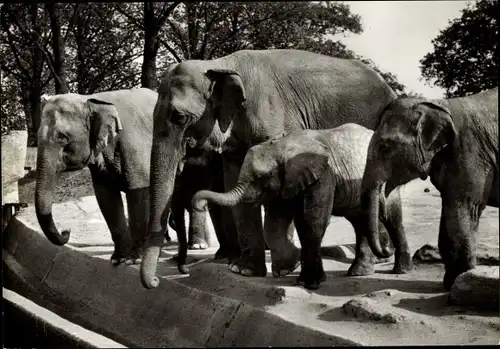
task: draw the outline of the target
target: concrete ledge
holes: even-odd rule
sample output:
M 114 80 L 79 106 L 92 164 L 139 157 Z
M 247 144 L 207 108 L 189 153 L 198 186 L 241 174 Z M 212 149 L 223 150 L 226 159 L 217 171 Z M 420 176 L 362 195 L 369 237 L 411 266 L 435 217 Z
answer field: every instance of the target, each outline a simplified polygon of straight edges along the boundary
M 159 287 L 153 290 L 145 290 L 140 283 L 137 269 L 123 266 L 114 267 L 108 262 L 99 258 L 93 258 L 64 246 L 58 247 L 51 244 L 41 233 L 14 217 L 4 236 L 4 271 L 6 268 L 6 286 L 41 303 L 61 316 L 130 347 L 241 346 L 321 346 L 358 345 L 355 342 L 292 323 L 247 303 L 211 294 L 169 279 L 163 279 Z
M 42 307 L 10 290 L 3 288 L 4 313 L 4 320 L 7 327 L 12 328 L 22 326 L 25 334 L 28 327 L 31 333 L 36 333 L 39 340 L 48 346 L 61 345 L 71 347 L 96 348 L 124 348 L 126 347 L 103 336 L 72 323 L 52 312 Z M 21 343 L 14 343 L 9 335 L 15 332 L 5 331 L 6 341 L 9 345 L 17 346 Z M 43 331 L 43 335 L 40 334 L 41 328 Z M 34 343 L 24 343 L 29 345 Z M 27 339 L 22 338 L 23 342 Z

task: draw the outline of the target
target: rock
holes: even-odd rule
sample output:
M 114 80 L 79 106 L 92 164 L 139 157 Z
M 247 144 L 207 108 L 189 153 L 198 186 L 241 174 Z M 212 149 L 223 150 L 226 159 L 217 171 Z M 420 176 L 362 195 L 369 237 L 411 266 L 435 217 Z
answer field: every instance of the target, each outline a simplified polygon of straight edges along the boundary
M 480 265 L 498 266 L 500 263 L 499 255 L 498 251 L 498 247 L 487 246 L 483 244 L 478 244 L 477 249 L 477 264 Z M 414 263 L 441 263 L 442 261 L 439 251 L 438 247 L 428 244 L 426 244 L 416 251 L 412 259 Z
M 370 299 L 365 298 L 363 299 L 353 299 L 349 301 L 342 306 L 345 315 L 363 319 L 366 320 L 372 320 L 384 323 L 389 323 L 393 324 L 401 322 L 406 319 L 406 316 L 400 313 L 391 306 L 385 305 Z
M 267 297 L 277 302 L 282 302 L 286 296 L 286 290 L 280 287 L 272 287 L 274 288 L 270 288 L 266 293 L 266 297 Z
M 430 263 L 441 262 L 441 257 L 439 251 L 437 247 L 429 244 L 426 244 L 423 246 L 415 252 L 413 257 L 412 258 L 413 262 L 416 263 Z
M 462 305 L 473 306 L 478 308 L 494 310 L 498 311 L 499 307 L 499 267 L 479 266 L 461 274 L 457 277 L 451 289 L 449 296 L 449 303 L 455 305 Z

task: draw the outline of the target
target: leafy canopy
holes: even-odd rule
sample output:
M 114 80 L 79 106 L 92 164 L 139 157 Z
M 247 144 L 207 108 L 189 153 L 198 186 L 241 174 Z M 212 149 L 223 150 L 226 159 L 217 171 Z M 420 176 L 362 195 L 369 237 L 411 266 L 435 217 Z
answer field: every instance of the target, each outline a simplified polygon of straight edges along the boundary
M 422 74 L 427 81 L 445 89 L 447 98 L 469 95 L 498 86 L 498 53 L 497 49 L 498 29 L 497 23 L 498 7 L 498 0 L 481 0 L 472 5 L 468 5 L 462 12 L 462 16 L 450 22 L 448 27 L 442 31 L 432 42 L 435 51 L 427 54 L 420 62 Z

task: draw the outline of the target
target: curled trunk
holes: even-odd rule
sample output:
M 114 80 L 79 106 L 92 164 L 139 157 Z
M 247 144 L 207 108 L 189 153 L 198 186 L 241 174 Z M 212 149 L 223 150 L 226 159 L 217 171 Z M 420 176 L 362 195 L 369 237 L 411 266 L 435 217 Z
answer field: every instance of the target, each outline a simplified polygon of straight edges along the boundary
M 193 209 L 196 211 L 203 211 L 206 209 L 207 201 L 222 206 L 234 206 L 238 204 L 242 201 L 244 192 L 244 187 L 242 184 L 238 184 L 237 186 L 230 191 L 225 193 L 219 193 L 208 190 L 202 190 L 198 192 L 193 196 L 192 203 Z
M 53 157 L 58 155 L 57 150 L 50 151 L 40 148 L 37 157 L 37 174 L 35 194 L 35 205 L 37 218 L 42 230 L 48 239 L 55 245 L 63 245 L 67 243 L 70 235 L 70 231 L 66 230 L 61 233 L 57 229 L 53 220 L 52 212 L 53 194 L 57 180 L 57 169 Z

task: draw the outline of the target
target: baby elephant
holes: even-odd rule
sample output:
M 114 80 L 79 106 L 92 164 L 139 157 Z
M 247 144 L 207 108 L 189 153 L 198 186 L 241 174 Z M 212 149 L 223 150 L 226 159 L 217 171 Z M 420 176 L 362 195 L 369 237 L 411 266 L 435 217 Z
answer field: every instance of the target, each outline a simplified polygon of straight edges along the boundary
M 361 208 L 360 189 L 366 160 L 368 147 L 373 131 L 356 124 L 345 124 L 334 129 L 322 130 L 306 130 L 290 134 L 282 138 L 265 142 L 251 148 L 246 155 L 237 184 L 230 192 L 220 193 L 204 190 L 195 194 L 192 201 L 194 210 L 204 210 L 207 201 L 226 206 L 232 206 L 242 202 L 249 203 L 264 204 L 266 209 L 264 228 L 265 239 L 271 250 L 273 276 L 283 276 L 293 271 L 297 266 L 300 257 L 301 272 L 297 282 L 309 289 L 316 289 L 326 278 L 320 253 L 321 242 L 332 215 L 345 217 L 353 225 L 356 235 L 356 257 L 347 274 L 351 276 L 360 275 L 368 275 L 374 272 L 374 259 L 366 237 L 367 221 L 367 212 Z M 402 210 L 399 190 L 395 189 L 387 199 L 382 193 L 380 199 L 380 229 L 389 233 L 395 249 L 395 263 L 393 271 L 397 273 L 404 273 L 410 270 L 412 266 L 410 253 L 402 223 Z M 287 238 L 287 229 L 293 220 L 302 248 L 300 252 Z M 389 255 L 389 247 L 385 245 L 386 251 Z

